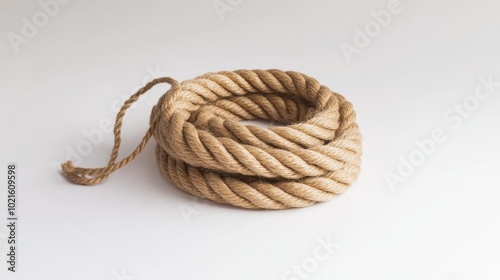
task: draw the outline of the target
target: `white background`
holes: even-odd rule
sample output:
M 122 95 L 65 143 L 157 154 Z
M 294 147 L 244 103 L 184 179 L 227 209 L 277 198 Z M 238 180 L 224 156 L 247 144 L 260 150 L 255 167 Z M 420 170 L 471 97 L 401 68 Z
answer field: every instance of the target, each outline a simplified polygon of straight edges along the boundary
M 500 279 L 500 186 L 498 178 L 500 163 L 500 86 L 462 118 L 452 111 L 455 105 L 473 101 L 479 76 L 500 81 L 499 1 L 401 1 L 398 13 L 349 58 L 340 49 L 343 43 L 355 46 L 356 27 L 362 30 L 374 20 L 372 13 L 387 9 L 388 1 L 229 1 L 231 10 L 217 13 L 213 0 L 163 1 L 73 0 L 66 4 L 58 4 L 59 10 L 27 38 L 23 36 L 24 16 L 30 23 L 44 11 L 37 1 L 0 0 L 0 95 L 0 178 L 0 218 L 0 279 L 101 279 L 105 280 L 194 279 L 302 279 L 287 272 L 295 265 L 310 270 L 301 278 L 316 279 L 440 279 L 445 280 Z M 100 123 L 115 119 L 116 105 L 153 77 L 170 75 L 180 81 L 208 72 L 241 69 L 289 69 L 306 73 L 343 95 L 354 104 L 364 139 L 363 167 L 359 180 L 345 194 L 329 202 L 302 209 L 279 211 L 251 211 L 197 201 L 163 179 L 154 159 L 154 139 L 133 163 L 112 175 L 105 183 L 94 187 L 75 186 L 63 178 L 56 167 L 88 139 L 85 133 L 98 131 Z M 7 272 L 6 163 L 17 162 L 19 169 L 18 273 Z M 122 156 L 131 152 L 147 129 L 150 109 L 168 86 L 157 86 L 125 117 Z M 446 137 L 411 175 L 391 188 L 385 178 L 389 171 L 397 175 L 400 161 L 419 149 L 414 141 L 429 138 L 435 128 L 442 129 Z M 90 154 L 81 157 L 79 165 L 93 168 L 106 164 L 112 144 L 112 134 L 105 131 L 103 140 L 91 145 Z M 320 241 L 329 238 L 339 246 L 323 261 L 313 260 Z M 10 42 L 14 33 L 26 40 L 17 45 Z M 454 121 L 443 119 L 444 113 L 455 117 Z M 193 215 L 182 215 L 181 209 L 186 210 Z

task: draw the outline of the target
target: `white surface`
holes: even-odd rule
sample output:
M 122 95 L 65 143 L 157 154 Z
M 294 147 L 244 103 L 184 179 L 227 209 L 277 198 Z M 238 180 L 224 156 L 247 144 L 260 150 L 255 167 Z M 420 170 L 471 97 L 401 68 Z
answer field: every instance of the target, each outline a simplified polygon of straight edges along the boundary
M 498 169 L 500 165 L 500 139 L 499 125 L 500 86 L 457 128 L 442 115 L 473 94 L 481 76 L 500 81 L 499 1 L 401 1 L 401 10 L 349 63 L 340 48 L 342 42 L 353 44 L 356 27 L 363 28 L 372 20 L 371 12 L 386 9 L 389 1 L 230 1 L 235 7 L 219 16 L 211 1 L 90 1 L 74 0 L 65 5 L 16 52 L 8 39 L 9 32 L 21 34 L 24 16 L 29 19 L 42 10 L 37 1 L 2 1 L 0 5 L 1 99 L 0 182 L 0 211 L 6 213 L 5 165 L 13 160 L 19 164 L 19 260 L 17 274 L 6 271 L 6 227 L 3 213 L 0 231 L 0 279 L 137 279 L 281 279 L 295 265 L 313 265 L 320 239 L 330 238 L 338 247 L 306 275 L 310 279 L 441 279 L 445 280 L 500 279 L 500 214 Z M 208 203 L 186 220 L 179 209 L 193 207 L 194 198 L 172 186 L 161 176 L 154 159 L 154 140 L 134 163 L 113 174 L 103 185 L 89 188 L 70 184 L 53 167 L 67 158 L 67 148 L 74 149 L 88 138 L 82 132 L 98 129 L 101 121 L 114 120 L 113 105 L 155 76 L 169 75 L 181 81 L 209 71 L 276 68 L 304 72 L 343 95 L 354 104 L 364 139 L 363 170 L 358 181 L 347 193 L 329 202 L 302 209 L 282 211 L 249 211 Z M 385 179 L 386 172 L 397 172 L 400 156 L 407 158 L 416 148 L 415 139 L 429 138 L 434 128 L 441 128 L 447 137 L 411 176 L 391 189 Z M 150 109 L 167 87 L 159 85 L 125 119 L 123 156 L 131 152 L 146 130 Z M 79 164 L 94 167 L 105 165 L 112 143 L 112 134 L 107 134 Z

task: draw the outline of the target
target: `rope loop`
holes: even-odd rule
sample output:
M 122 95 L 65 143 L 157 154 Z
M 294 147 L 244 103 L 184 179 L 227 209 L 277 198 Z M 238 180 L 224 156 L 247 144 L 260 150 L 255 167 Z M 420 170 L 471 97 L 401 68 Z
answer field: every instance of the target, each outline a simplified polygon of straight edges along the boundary
M 114 130 L 114 146 L 107 166 L 100 168 L 76 168 L 71 161 L 62 164 L 62 171 L 71 182 L 84 185 L 95 185 L 106 179 L 110 174 L 126 165 L 141 153 L 152 135 L 157 140 L 156 159 L 162 174 L 183 191 L 220 203 L 253 209 L 282 209 L 308 206 L 317 202 L 326 201 L 343 192 L 356 180 L 360 172 L 362 140 L 353 106 L 341 95 L 320 84 L 314 79 L 298 72 L 275 70 L 239 70 L 206 74 L 180 83 L 169 77 L 156 79 L 147 84 L 127 100 L 117 115 Z M 168 83 L 172 87 L 159 100 L 152 110 L 149 129 L 136 149 L 128 156 L 116 163 L 121 142 L 121 126 L 126 111 L 140 96 L 159 83 Z M 280 124 L 264 128 L 253 125 L 244 125 L 240 121 L 261 119 Z

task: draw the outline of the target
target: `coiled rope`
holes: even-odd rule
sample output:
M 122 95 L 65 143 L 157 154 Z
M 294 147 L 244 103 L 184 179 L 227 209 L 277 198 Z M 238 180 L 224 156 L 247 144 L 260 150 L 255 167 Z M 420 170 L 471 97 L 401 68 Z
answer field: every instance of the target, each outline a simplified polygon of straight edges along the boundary
M 232 72 L 209 73 L 180 83 L 169 77 L 152 80 L 128 99 L 117 115 L 114 130 L 114 146 L 107 166 L 100 168 L 77 168 L 69 161 L 62 164 L 62 171 L 71 182 L 84 185 L 95 185 L 106 179 L 110 174 L 126 165 L 141 153 L 150 138 L 154 136 L 157 142 L 156 157 L 159 167 L 164 176 L 185 192 L 220 203 L 255 209 L 280 209 L 308 206 L 317 202 L 322 202 L 344 192 L 357 178 L 360 171 L 362 141 L 353 107 L 343 96 L 318 83 L 315 79 L 297 72 L 274 70 L 240 70 Z M 121 126 L 126 111 L 140 96 L 159 83 L 167 83 L 172 86 L 159 100 L 152 110 L 149 129 L 136 149 L 128 156 L 116 163 L 121 141 Z M 261 119 L 282 124 L 265 128 L 240 123 L 241 120 Z

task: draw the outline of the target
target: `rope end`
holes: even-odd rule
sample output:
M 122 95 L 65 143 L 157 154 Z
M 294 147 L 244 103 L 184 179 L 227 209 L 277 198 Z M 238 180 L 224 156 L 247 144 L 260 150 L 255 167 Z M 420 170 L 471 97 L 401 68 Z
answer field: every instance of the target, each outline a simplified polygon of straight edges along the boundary
M 72 162 L 73 161 L 69 160 L 61 164 L 61 168 L 63 172 L 66 176 L 73 173 L 75 169 L 75 167 Z
M 78 168 L 73 165 L 72 161 L 69 160 L 61 164 L 61 168 L 63 173 L 68 180 L 76 184 L 89 186 L 98 184 L 108 176 L 104 175 L 93 177 L 87 177 L 85 173 L 81 172 L 83 168 Z

